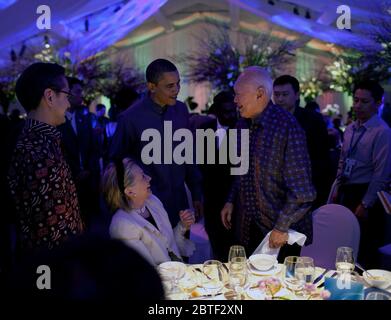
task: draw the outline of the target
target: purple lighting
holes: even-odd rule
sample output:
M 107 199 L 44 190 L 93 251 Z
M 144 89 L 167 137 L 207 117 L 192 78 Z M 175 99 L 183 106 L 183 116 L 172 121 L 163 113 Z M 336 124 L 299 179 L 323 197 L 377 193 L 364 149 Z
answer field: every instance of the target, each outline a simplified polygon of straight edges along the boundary
M 17 0 L 0 0 L 0 10 L 4 9 L 14 4 Z
M 149 0 L 141 1 L 134 0 L 130 1 L 113 14 L 108 15 L 104 21 L 96 30 L 92 31 L 86 36 L 84 35 L 73 41 L 70 46 L 64 49 L 64 52 L 68 51 L 72 53 L 73 56 L 77 56 L 82 59 L 86 58 L 99 52 L 125 37 L 128 33 L 134 29 L 159 10 L 159 8 L 165 4 L 168 0 Z

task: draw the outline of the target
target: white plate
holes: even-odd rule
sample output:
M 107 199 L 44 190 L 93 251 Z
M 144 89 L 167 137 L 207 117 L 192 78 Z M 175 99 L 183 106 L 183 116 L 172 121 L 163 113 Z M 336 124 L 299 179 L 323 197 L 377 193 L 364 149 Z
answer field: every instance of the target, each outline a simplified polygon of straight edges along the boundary
M 250 264 L 256 269 L 260 271 L 266 271 L 271 269 L 274 265 L 278 263 L 276 258 L 274 256 L 265 254 L 257 254 L 250 256 L 248 260 L 249 260 Z
M 263 271 L 258 270 L 255 268 L 249 263 L 248 264 L 248 268 L 251 273 L 258 276 L 269 276 L 274 275 L 278 273 L 282 270 L 282 266 L 281 264 L 277 264 L 269 270 Z

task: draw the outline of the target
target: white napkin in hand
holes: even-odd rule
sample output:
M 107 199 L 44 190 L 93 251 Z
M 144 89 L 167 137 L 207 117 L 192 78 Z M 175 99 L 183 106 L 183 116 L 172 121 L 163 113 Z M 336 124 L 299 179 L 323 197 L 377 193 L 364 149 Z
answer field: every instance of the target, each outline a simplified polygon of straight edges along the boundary
M 265 237 L 261 243 L 255 250 L 252 254 L 266 254 L 275 256 L 277 258 L 280 248 L 270 248 L 269 245 L 269 240 L 271 232 L 271 230 Z M 303 246 L 306 240 L 306 235 L 291 229 L 289 229 L 288 232 L 288 244 L 291 245 L 295 243 L 300 244 L 298 245 Z

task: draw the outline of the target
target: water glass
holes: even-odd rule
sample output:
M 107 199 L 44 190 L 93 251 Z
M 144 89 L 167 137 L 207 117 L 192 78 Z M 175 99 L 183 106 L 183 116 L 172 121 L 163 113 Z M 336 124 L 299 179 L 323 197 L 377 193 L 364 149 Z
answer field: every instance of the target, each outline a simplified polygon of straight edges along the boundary
M 202 271 L 204 275 L 202 285 L 205 289 L 211 293 L 214 298 L 217 294 L 223 287 L 227 277 L 227 273 L 221 262 L 217 260 L 209 260 L 204 262 Z
M 231 245 L 229 252 L 228 261 L 230 264 L 232 260 L 235 259 L 240 258 L 242 262 L 246 263 L 247 257 L 246 259 L 246 254 L 244 246 L 234 245 L 232 247 Z
M 284 263 L 284 267 L 283 278 L 285 286 L 290 290 L 296 293 L 297 291 L 301 290 L 303 286 L 296 276 L 295 271 L 296 273 L 296 267 L 298 260 L 301 257 L 295 256 L 289 256 L 285 258 Z
M 230 287 L 235 291 L 237 301 L 242 299 L 242 294 L 245 286 L 247 282 L 248 276 L 247 266 L 246 263 L 243 263 L 242 258 L 238 257 L 240 258 L 233 258 L 230 263 L 229 272 L 229 279 Z
M 182 291 L 187 294 L 189 299 L 191 297 L 191 293 L 200 285 L 198 274 L 193 268 L 188 267 L 185 277 L 180 280 L 179 282 L 179 286 Z
M 354 270 L 355 266 L 355 264 L 353 254 L 353 249 L 349 247 L 340 247 L 337 249 L 336 260 L 336 269 L 337 271 L 346 272 L 350 272 Z

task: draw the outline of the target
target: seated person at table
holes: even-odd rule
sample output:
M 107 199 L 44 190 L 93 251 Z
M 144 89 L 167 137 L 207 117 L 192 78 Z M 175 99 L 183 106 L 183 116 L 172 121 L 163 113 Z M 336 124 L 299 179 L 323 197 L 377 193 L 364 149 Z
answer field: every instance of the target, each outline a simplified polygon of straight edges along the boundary
M 152 265 L 157 265 L 163 262 L 173 260 L 182 261 L 181 256 L 190 256 L 196 248 L 190 240 L 184 238 L 184 234 L 194 222 L 194 216 L 190 209 L 179 211 L 180 221 L 173 230 L 169 220 L 168 215 L 161 202 L 158 198 L 151 193 L 150 186 L 151 178 L 144 174 L 143 170 L 133 161 L 129 158 L 126 158 L 121 161 L 109 164 L 104 172 L 102 179 L 102 190 L 105 196 L 107 202 L 111 209 L 115 213 L 112 218 L 109 231 L 112 238 L 119 239 L 142 254 Z

